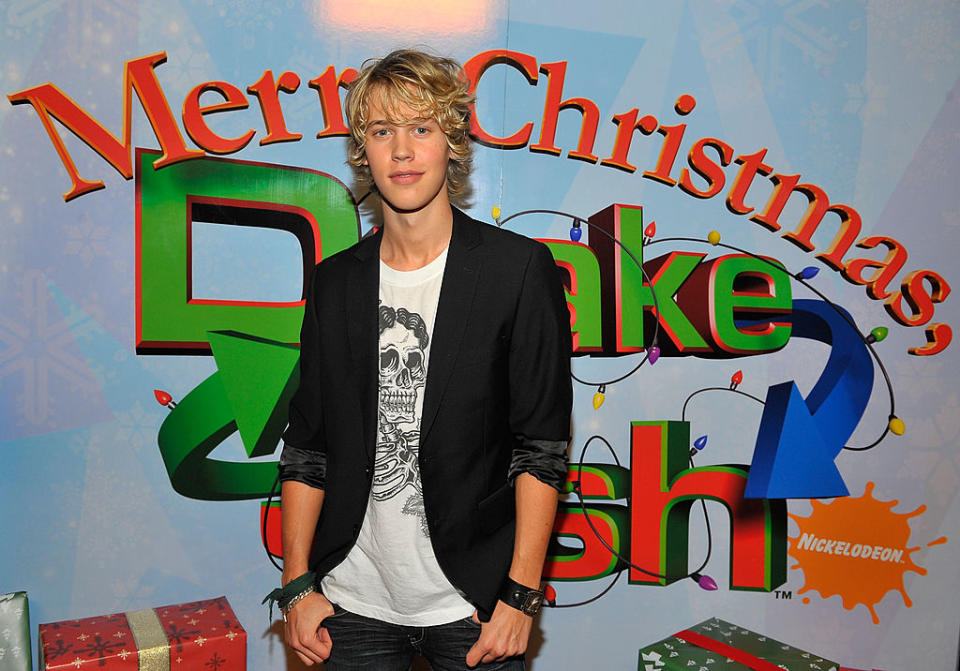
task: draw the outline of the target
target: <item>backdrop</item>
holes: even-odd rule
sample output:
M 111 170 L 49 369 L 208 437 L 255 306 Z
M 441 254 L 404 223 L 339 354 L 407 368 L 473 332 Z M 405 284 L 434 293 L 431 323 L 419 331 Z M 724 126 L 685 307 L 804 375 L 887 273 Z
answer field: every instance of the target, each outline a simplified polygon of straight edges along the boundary
M 376 205 L 346 167 L 341 95 L 363 60 L 401 46 L 422 46 L 464 62 L 477 91 L 475 172 L 465 209 L 476 217 L 548 242 L 566 276 L 576 342 L 571 482 L 546 570 L 557 604 L 540 618 L 533 668 L 637 668 L 639 648 L 714 615 L 856 668 L 953 670 L 957 665 L 958 509 L 960 406 L 957 345 L 951 346 L 960 209 L 954 177 L 960 169 L 960 14 L 957 3 L 779 1 L 546 3 L 523 0 L 390 2 L 386 0 L 178 1 L 1 1 L 0 88 L 11 104 L 0 105 L 0 539 L 0 591 L 28 590 L 33 624 L 226 595 L 249 633 L 249 669 L 295 668 L 259 600 L 279 582 L 261 540 L 261 516 L 273 478 L 287 399 L 294 384 L 304 276 L 314 262 L 352 244 L 377 222 Z M 268 541 L 278 554 L 276 508 L 268 518 Z

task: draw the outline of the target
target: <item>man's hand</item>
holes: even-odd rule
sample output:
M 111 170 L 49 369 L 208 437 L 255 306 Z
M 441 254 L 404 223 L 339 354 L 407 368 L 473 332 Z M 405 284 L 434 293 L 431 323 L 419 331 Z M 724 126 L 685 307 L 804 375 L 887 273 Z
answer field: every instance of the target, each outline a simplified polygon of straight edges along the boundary
M 308 666 L 325 661 L 330 655 L 332 644 L 328 631 L 322 624 L 323 620 L 334 613 L 333 607 L 325 596 L 314 591 L 303 598 L 286 614 L 285 629 L 286 641 L 294 650 L 300 659 Z
M 529 636 L 532 626 L 532 618 L 519 610 L 498 601 L 489 623 L 481 623 L 481 635 L 468 652 L 466 662 L 468 666 L 472 667 L 482 663 L 501 661 L 507 658 L 522 654 L 526 651 Z M 479 621 L 475 611 L 474 620 Z

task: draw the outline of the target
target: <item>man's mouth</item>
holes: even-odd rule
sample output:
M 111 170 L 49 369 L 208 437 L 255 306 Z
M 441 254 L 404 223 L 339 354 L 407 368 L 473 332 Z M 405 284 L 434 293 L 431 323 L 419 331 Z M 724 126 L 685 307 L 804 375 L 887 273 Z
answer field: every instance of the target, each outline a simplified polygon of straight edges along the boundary
M 388 178 L 397 183 L 409 183 L 415 181 L 420 178 L 423 174 L 422 172 L 414 171 L 399 171 L 390 174 Z

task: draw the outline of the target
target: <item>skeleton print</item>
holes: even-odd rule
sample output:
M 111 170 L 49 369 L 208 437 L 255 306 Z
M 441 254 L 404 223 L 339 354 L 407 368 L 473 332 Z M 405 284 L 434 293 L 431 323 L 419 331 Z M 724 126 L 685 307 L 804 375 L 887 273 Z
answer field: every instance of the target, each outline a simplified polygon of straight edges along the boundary
M 419 416 L 422 405 L 422 393 L 426 380 L 426 352 L 429 341 L 426 325 L 418 313 L 409 312 L 403 307 L 396 309 L 381 304 L 379 311 L 380 350 L 379 357 L 379 426 L 372 492 L 373 498 L 378 501 L 390 500 L 409 487 L 411 491 L 402 509 L 402 513 L 419 517 L 422 529 L 426 536 L 426 523 L 417 458 L 419 446 Z

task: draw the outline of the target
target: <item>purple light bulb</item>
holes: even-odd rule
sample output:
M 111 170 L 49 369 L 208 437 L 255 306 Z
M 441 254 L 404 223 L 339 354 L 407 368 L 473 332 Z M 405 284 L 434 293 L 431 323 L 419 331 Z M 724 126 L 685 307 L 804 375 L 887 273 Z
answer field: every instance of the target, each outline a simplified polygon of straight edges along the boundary
M 697 573 L 690 574 L 691 579 L 697 582 L 698 586 L 707 591 L 717 591 L 718 586 L 714 579 L 708 575 Z

